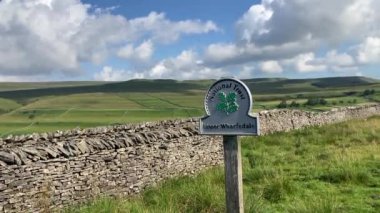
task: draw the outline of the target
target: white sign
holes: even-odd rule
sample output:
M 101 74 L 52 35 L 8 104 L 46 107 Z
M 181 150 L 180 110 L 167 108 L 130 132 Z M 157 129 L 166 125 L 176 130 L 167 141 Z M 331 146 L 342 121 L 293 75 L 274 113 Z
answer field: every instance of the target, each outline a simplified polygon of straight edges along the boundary
M 200 120 L 200 134 L 213 135 L 259 135 L 259 123 L 258 118 L 249 115 L 251 109 L 252 101 L 251 93 L 246 85 L 238 79 L 222 79 L 217 81 L 211 86 L 206 95 L 204 102 L 207 115 Z

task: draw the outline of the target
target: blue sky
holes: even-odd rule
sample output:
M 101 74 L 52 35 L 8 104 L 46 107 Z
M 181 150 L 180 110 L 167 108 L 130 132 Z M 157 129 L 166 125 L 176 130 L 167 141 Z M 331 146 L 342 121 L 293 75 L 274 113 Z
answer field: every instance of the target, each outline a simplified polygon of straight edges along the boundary
M 0 81 L 37 81 L 92 80 L 120 81 L 138 78 L 202 79 L 229 76 L 240 78 L 274 77 L 305 78 L 336 76 L 366 76 L 380 78 L 380 14 L 380 4 L 373 0 L 332 0 L 328 1 L 310 0 L 306 1 L 302 0 L 287 1 L 281 0 L 239 1 L 213 0 L 81 0 L 2 0 L 0 4 L 0 40 L 5 42 L 0 42 Z

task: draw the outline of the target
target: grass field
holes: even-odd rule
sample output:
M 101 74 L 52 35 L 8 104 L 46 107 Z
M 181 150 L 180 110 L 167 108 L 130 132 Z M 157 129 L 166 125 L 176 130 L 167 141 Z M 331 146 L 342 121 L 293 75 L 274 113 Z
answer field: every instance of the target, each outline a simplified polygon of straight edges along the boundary
M 21 107 L 22 105 L 13 100 L 8 99 L 0 98 L 0 114 L 3 113 L 9 112 L 16 109 Z
M 67 129 L 79 127 L 81 128 L 120 123 L 138 122 L 199 116 L 204 115 L 203 102 L 205 92 L 214 80 L 196 80 L 186 81 L 164 80 L 130 80 L 132 81 L 108 83 L 102 82 L 55 82 L 33 83 L 0 83 L 0 138 L 12 134 L 19 134 Z M 302 79 L 266 78 L 244 80 L 252 91 L 254 101 L 253 108 L 254 112 L 276 108 L 283 99 L 289 103 L 294 101 L 300 104 L 299 108 L 306 110 L 326 110 L 336 107 L 376 102 L 380 102 L 380 81 L 362 77 L 345 77 L 342 78 Z M 307 98 L 326 98 L 327 105 L 303 106 Z M 369 96 L 362 96 L 363 91 L 367 89 L 374 89 L 376 93 Z
M 76 94 L 60 96 L 50 96 L 35 98 L 27 104 L 22 105 L 13 100 L 0 98 L 1 109 L 4 113 L 0 115 L 0 136 L 6 136 L 10 134 L 22 134 L 34 132 L 43 132 L 74 128 L 79 127 L 81 128 L 124 123 L 130 123 L 168 119 L 200 116 L 203 114 L 202 101 L 203 97 L 199 95 L 194 95 L 190 94 L 186 96 L 175 93 L 148 94 L 142 93 L 84 93 L 82 94 Z
M 244 198 L 246 212 L 308 212 L 322 213 L 335 212 L 364 212 L 380 212 L 380 117 L 374 117 L 367 120 L 358 120 L 321 127 L 315 127 L 284 133 L 278 133 L 257 138 L 249 137 L 242 138 Z M 102 198 L 91 202 L 86 205 L 73 207 L 65 210 L 66 212 L 81 213 L 122 212 L 221 212 L 225 212 L 224 187 L 224 175 L 222 166 L 204 172 L 197 176 L 191 177 L 180 177 L 163 182 L 156 187 L 147 189 L 139 196 L 128 198 Z
M 63 110 L 43 109 L 23 110 L 0 116 L 0 137 L 4 137 L 11 134 L 24 134 L 34 132 L 44 132 L 76 128 L 82 128 L 117 124 L 128 123 L 134 123 L 148 121 L 153 121 L 166 119 L 192 117 L 198 116 L 202 115 L 203 111 L 199 109 L 174 108 L 162 109 L 129 109 L 125 110 L 119 109 L 74 109 Z

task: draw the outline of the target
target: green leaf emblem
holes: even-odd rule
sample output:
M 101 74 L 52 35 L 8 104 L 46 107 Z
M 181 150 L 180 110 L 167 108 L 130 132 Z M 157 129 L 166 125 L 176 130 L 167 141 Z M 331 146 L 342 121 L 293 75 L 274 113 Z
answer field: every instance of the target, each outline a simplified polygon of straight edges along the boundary
M 237 111 L 239 107 L 239 106 L 236 101 L 236 93 L 234 92 L 230 92 L 227 96 L 224 92 L 220 92 L 218 93 L 219 101 L 221 101 L 217 104 L 216 109 L 219 111 L 224 112 L 228 115 L 229 114 Z

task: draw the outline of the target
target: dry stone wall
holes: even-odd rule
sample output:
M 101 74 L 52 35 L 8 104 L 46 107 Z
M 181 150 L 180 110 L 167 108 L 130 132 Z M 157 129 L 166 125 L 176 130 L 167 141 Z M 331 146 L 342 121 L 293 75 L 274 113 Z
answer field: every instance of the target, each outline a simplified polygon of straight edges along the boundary
M 41 212 L 47 209 L 58 209 L 62 207 L 87 200 L 100 195 L 128 195 L 138 193 L 147 186 L 153 185 L 159 181 L 174 176 L 192 174 L 209 167 L 221 164 L 223 159 L 221 137 L 198 136 L 198 119 L 155 122 L 150 122 L 138 125 L 124 125 L 84 129 L 18 136 L 10 136 L 0 140 L 0 212 Z M 261 134 L 269 134 L 276 131 L 286 131 L 312 125 L 320 125 L 358 118 L 359 119 L 380 114 L 380 104 L 371 106 L 349 107 L 320 113 L 295 110 L 275 110 L 259 112 Z
M 329 111 L 320 112 L 316 112 L 296 110 L 277 110 L 263 111 L 259 113 L 260 121 L 260 130 L 262 134 L 269 134 L 274 132 L 285 131 L 289 131 L 294 129 L 298 129 L 307 126 L 319 126 L 332 123 L 342 122 L 347 120 L 356 119 L 364 119 L 374 115 L 380 115 L 380 104 L 373 104 L 374 105 L 351 106 L 353 107 L 336 108 Z

